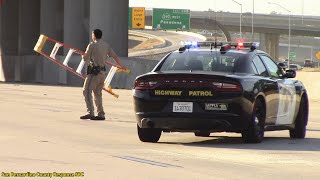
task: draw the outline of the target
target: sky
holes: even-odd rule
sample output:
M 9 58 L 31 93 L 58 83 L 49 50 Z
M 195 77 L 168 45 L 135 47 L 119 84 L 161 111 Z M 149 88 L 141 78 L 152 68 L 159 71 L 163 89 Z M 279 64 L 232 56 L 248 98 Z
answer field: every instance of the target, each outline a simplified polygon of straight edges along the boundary
M 237 2 L 242 4 L 242 12 L 252 12 L 253 8 L 253 1 L 255 5 L 254 8 L 255 13 L 264 14 L 270 14 L 270 12 L 274 11 L 281 14 L 289 14 L 289 12 L 278 6 L 273 4 L 268 4 L 268 2 L 274 3 L 278 4 L 291 11 L 291 15 L 303 15 L 320 16 L 320 1 L 318 0 L 236 0 Z M 241 6 L 231 0 L 129 0 L 130 7 L 146 7 L 147 9 L 156 8 L 186 9 L 203 11 L 206 10 L 211 9 L 215 11 L 234 12 L 239 13 Z

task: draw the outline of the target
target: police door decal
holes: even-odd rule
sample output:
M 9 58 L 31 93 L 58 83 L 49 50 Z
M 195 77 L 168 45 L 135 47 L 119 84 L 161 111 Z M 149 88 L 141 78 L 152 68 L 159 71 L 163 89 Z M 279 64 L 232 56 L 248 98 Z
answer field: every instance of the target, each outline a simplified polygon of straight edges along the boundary
M 295 109 L 296 99 L 296 90 L 292 80 L 280 80 L 278 81 L 279 97 L 279 101 L 278 112 L 277 117 L 276 124 L 292 124 L 294 120 Z

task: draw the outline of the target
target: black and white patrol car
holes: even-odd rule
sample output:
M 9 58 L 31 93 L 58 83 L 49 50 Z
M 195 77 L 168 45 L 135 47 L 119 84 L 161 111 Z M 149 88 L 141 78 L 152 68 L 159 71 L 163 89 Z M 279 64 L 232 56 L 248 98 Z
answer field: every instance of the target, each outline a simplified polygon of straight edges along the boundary
M 196 136 L 208 136 L 214 132 L 230 132 L 241 133 L 244 142 L 253 143 L 260 143 L 263 139 L 265 131 L 288 130 L 291 138 L 304 138 L 306 133 L 306 127 L 308 120 L 308 97 L 306 89 L 300 81 L 293 79 L 297 74 L 292 70 L 285 71 L 276 64 L 269 55 L 262 51 L 256 49 L 253 43 L 241 43 L 237 44 L 210 42 L 203 43 L 188 43 L 183 47 L 165 56 L 155 67 L 151 72 L 140 76 L 136 78 L 133 91 L 135 116 L 136 114 L 138 136 L 142 142 L 157 142 L 160 138 L 162 132 L 194 132 Z

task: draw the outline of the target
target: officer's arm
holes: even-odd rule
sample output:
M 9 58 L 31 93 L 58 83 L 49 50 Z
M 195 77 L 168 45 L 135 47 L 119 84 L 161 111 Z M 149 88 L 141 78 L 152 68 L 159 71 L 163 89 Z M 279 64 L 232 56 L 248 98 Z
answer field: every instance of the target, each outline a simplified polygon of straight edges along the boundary
M 86 61 L 90 59 L 90 54 L 91 56 L 92 52 L 93 47 L 91 46 L 93 46 L 91 42 L 87 47 L 84 55 L 82 55 L 83 60 Z
M 119 57 L 118 56 L 113 50 L 111 47 L 108 55 L 110 56 L 108 57 L 112 57 L 121 67 L 124 67 L 121 62 Z

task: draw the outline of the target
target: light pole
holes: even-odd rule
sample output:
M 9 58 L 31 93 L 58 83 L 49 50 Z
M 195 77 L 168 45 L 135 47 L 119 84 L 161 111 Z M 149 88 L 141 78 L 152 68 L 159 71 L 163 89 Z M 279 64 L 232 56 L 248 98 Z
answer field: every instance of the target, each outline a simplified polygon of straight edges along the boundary
M 302 13 L 301 12 L 302 16 L 302 25 L 304 22 L 303 23 L 304 19 L 304 0 L 301 1 Z
M 238 6 L 239 4 L 241 8 L 240 19 L 240 39 L 242 39 L 242 4 L 234 0 L 231 0 L 234 2 L 238 4 Z
M 268 2 L 268 4 L 272 4 L 277 6 L 280 7 L 288 12 L 289 12 L 289 30 L 288 34 L 289 32 L 288 43 L 288 69 L 290 65 L 290 54 L 291 38 L 291 11 L 281 5 L 276 3 Z
M 254 42 L 254 0 L 253 0 L 253 4 L 252 17 L 252 42 Z

